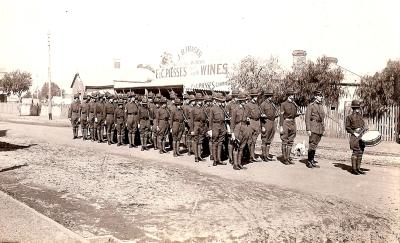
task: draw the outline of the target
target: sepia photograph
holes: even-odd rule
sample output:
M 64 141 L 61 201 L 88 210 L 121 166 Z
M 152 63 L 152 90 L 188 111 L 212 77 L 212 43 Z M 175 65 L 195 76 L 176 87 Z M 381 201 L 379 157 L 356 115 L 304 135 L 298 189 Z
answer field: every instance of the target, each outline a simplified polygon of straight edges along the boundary
M 200 1 L 162 0 L 135 1 L 121 0 L 90 1 L 86 0 L 0 0 L 0 243 L 94 243 L 203 242 L 368 243 L 400 243 L 400 1 L 392 0 L 315 0 L 249 1 L 207 0 Z

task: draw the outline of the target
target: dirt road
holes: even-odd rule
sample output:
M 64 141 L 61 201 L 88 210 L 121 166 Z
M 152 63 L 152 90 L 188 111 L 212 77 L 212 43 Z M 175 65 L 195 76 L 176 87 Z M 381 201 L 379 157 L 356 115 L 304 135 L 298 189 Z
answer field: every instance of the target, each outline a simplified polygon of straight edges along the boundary
M 0 123 L 0 130 L 7 130 L 0 139 L 4 149 L 0 149 L 0 159 L 11 162 L 26 162 L 27 166 L 0 172 L 0 189 L 6 192 L 83 236 L 112 234 L 122 239 L 135 239 L 139 241 L 218 241 L 288 240 L 307 241 L 344 241 L 349 240 L 398 241 L 400 236 L 400 213 L 399 209 L 400 193 L 400 154 L 389 145 L 380 150 L 371 149 L 365 157 L 364 169 L 368 170 L 366 176 L 354 176 L 347 172 L 349 152 L 344 145 L 335 140 L 322 142 L 322 149 L 318 151 L 319 169 L 308 170 L 300 161 L 292 166 L 285 166 L 278 162 L 249 164 L 245 171 L 233 171 L 230 166 L 212 167 L 210 161 L 194 163 L 192 157 L 173 158 L 170 154 L 161 156 L 154 151 L 144 152 L 126 147 L 117 147 L 71 139 L 70 129 L 63 128 L 5 123 Z M 277 155 L 279 145 L 275 143 L 272 152 Z

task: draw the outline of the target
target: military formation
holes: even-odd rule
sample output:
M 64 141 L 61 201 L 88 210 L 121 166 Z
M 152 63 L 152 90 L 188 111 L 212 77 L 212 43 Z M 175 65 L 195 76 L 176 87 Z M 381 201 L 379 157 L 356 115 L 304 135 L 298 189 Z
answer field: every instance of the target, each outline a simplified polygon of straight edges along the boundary
M 193 156 L 195 162 L 204 161 L 207 156 L 213 162 L 213 166 L 226 165 L 227 159 L 235 171 L 243 169 L 243 161 L 256 162 L 275 160 L 269 152 L 277 127 L 282 141 L 281 146 L 282 153 L 281 162 L 286 165 L 294 164 L 291 154 L 292 148 L 297 131 L 295 118 L 303 114 L 295 102 L 295 92 L 289 88 L 286 92 L 286 100 L 279 105 L 275 104 L 272 98 L 275 93 L 254 88 L 247 92 L 233 90 L 230 94 L 216 93 L 209 95 L 201 93 L 185 94 L 180 99 L 174 91 L 170 91 L 169 98 L 151 92 L 141 95 L 130 92 L 126 94 L 114 95 L 109 93 L 101 94 L 97 92 L 83 95 L 83 101 L 79 100 L 79 94 L 74 95 L 74 101 L 69 108 L 69 116 L 72 126 L 74 139 L 78 139 L 78 130 L 80 126 L 83 140 L 89 140 L 100 143 L 106 142 L 110 145 L 114 144 L 118 146 L 127 145 L 131 148 L 140 146 L 141 151 L 152 149 L 157 150 L 162 154 L 172 151 L 174 157 L 182 156 L 184 151 L 188 156 Z M 306 128 L 309 138 L 308 160 L 306 164 L 307 168 L 318 168 L 314 159 L 317 147 L 325 131 L 324 126 L 325 113 L 322 106 L 323 96 L 321 91 L 316 91 L 313 100 L 309 105 L 305 114 Z M 356 142 L 352 141 L 354 168 L 354 174 L 361 174 L 357 160 L 361 164 L 362 148 L 355 146 Z M 358 117 L 350 117 L 348 131 L 364 124 L 358 124 Z M 256 144 L 261 134 L 261 155 L 257 156 L 255 152 Z

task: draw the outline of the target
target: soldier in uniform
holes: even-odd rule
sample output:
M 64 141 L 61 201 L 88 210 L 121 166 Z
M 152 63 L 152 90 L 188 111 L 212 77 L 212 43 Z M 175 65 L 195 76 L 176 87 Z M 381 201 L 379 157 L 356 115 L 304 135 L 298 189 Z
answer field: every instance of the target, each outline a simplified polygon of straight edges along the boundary
M 87 131 L 88 127 L 88 120 L 89 108 L 88 97 L 85 93 L 83 96 L 84 103 L 83 101 L 80 105 L 80 116 L 81 128 L 83 140 L 87 140 L 88 135 Z
M 211 139 L 212 143 L 212 154 L 214 155 L 214 159 L 213 166 L 217 166 L 219 163 L 224 165 L 227 163 L 222 162 L 221 157 L 222 149 L 222 145 L 225 138 L 226 133 L 225 120 L 225 112 L 223 106 L 225 100 L 221 93 L 214 96 L 215 104 L 210 110 L 209 114 L 209 121 L 210 127 L 208 128 L 212 131 L 211 135 L 212 135 Z
M 325 130 L 324 127 L 325 112 L 324 112 L 322 104 L 323 97 L 321 91 L 316 91 L 314 95 L 314 101 L 310 104 L 307 107 L 305 118 L 306 125 L 306 129 L 309 139 L 308 160 L 306 166 L 309 168 L 317 167 L 314 158 L 317 147 Z
M 155 109 L 156 107 L 154 101 L 154 97 L 155 97 L 154 93 L 150 91 L 148 94 L 148 101 L 149 115 L 150 129 L 148 137 L 149 142 L 154 146 L 152 147 L 156 146 L 154 145 L 155 143 L 153 139 L 154 135 L 155 128 L 154 130 Z
M 160 154 L 167 153 L 166 149 L 165 148 L 165 141 L 168 134 L 169 127 L 169 123 L 168 123 L 170 116 L 169 112 L 167 108 L 167 99 L 163 96 L 160 100 L 161 105 L 156 114 L 156 128 L 157 132 L 158 146 Z
M 122 99 L 121 98 L 118 102 L 118 106 L 114 111 L 114 120 L 116 128 L 117 134 L 117 146 L 121 146 L 123 142 L 124 130 L 125 129 L 126 117 L 124 109 L 124 104 Z
M 153 139 L 152 137 L 153 142 L 153 146 L 154 150 L 157 150 L 158 148 L 158 132 L 156 128 L 156 120 L 158 116 L 158 112 L 160 107 L 160 98 L 156 97 L 155 99 L 154 97 L 154 106 L 152 112 L 153 116 L 154 114 L 152 130 Z
M 184 126 L 185 121 L 184 116 L 184 112 L 182 108 L 182 104 L 180 99 L 177 97 L 174 101 L 176 108 L 171 111 L 170 116 L 171 114 L 170 120 L 170 124 L 171 132 L 173 140 L 172 144 L 173 146 L 173 155 L 174 157 L 181 156 L 179 146 L 180 146 L 180 142 L 185 129 L 185 124 Z
M 89 103 L 89 114 L 88 119 L 90 134 L 91 140 L 94 141 L 96 140 L 97 133 L 95 129 L 94 123 L 95 119 L 95 109 L 97 102 L 96 103 L 97 98 L 97 94 L 95 93 L 91 95 L 91 100 Z
M 141 144 L 141 151 L 148 150 L 147 146 L 147 142 L 150 131 L 150 110 L 148 107 L 148 101 L 146 97 L 142 98 L 141 104 L 139 107 L 139 118 L 140 120 L 139 124 L 139 128 Z
M 205 135 L 205 130 L 206 126 L 205 126 L 207 118 L 205 111 L 202 106 L 203 106 L 203 98 L 201 94 L 200 93 L 196 93 L 195 100 L 196 98 L 196 106 L 194 106 L 190 114 L 191 135 L 193 136 L 193 147 L 195 155 L 195 162 L 203 161 L 203 158 L 201 157 L 202 153 L 202 145 Z
M 109 102 L 105 103 L 105 112 L 106 116 L 105 123 L 106 127 L 107 139 L 108 145 L 110 145 L 114 142 L 112 142 L 112 138 L 114 137 L 114 121 L 115 107 L 113 103 L 113 95 L 109 94 L 108 97 L 108 101 Z
M 258 97 L 261 93 L 259 89 L 253 88 L 255 89 L 251 89 L 250 94 L 249 94 L 251 98 L 248 102 L 245 107 L 247 110 L 250 120 L 249 130 L 251 134 L 251 138 L 250 138 L 248 143 L 250 155 L 250 161 L 253 162 L 257 162 L 258 160 L 256 159 L 255 152 L 255 147 L 257 140 L 257 139 L 260 134 L 261 126 L 260 122 L 261 112 L 260 108 L 258 104 Z
M 231 128 L 233 131 L 231 138 L 234 144 L 233 159 L 233 169 L 238 170 L 243 169 L 242 163 L 243 151 L 246 144 L 250 138 L 250 134 L 249 129 L 247 123 L 251 120 L 248 116 L 247 111 L 245 108 L 246 96 L 244 93 L 240 93 L 237 98 L 238 105 L 232 112 L 231 124 Z
M 103 100 L 103 95 L 99 95 L 98 97 L 98 101 L 96 104 L 94 112 L 95 114 L 95 130 L 97 131 L 98 143 L 102 143 L 103 141 L 103 135 L 105 116 L 105 106 Z
M 298 110 L 297 104 L 295 103 L 294 98 L 295 93 L 292 89 L 288 89 L 287 94 L 288 97 L 286 101 L 281 104 L 280 112 L 280 118 L 279 122 L 280 128 L 279 127 L 282 143 L 282 149 L 283 163 L 287 165 L 294 164 L 290 158 L 291 151 L 296 135 L 297 128 L 296 127 L 295 118 L 299 115 Z
M 73 132 L 73 139 L 74 139 L 78 138 L 79 120 L 80 116 L 79 111 L 80 113 L 80 105 L 79 98 L 79 94 L 75 94 L 74 97 L 74 101 L 70 106 L 68 114 L 68 117 L 71 123 Z
M 187 139 L 187 143 L 186 145 L 188 149 L 188 153 L 187 153 L 190 157 L 193 153 L 194 155 L 194 150 L 193 135 L 191 134 L 193 125 L 190 124 L 192 123 L 191 116 L 191 111 L 192 111 L 194 107 L 196 102 L 195 97 L 194 95 L 189 95 L 188 100 L 188 104 L 184 109 L 184 113 L 188 123 Z
M 267 90 L 264 94 L 266 98 L 263 102 L 260 107 L 262 115 L 261 124 L 261 133 L 262 147 L 261 145 L 262 151 L 262 160 L 266 162 L 274 160 L 269 154 L 271 143 L 275 135 L 276 125 L 275 121 L 278 116 L 278 110 L 276 106 L 272 100 L 273 92 Z
M 205 95 L 204 98 L 204 107 L 207 119 L 205 125 L 205 131 L 210 131 L 206 133 L 205 139 L 208 140 L 208 147 L 210 158 L 210 160 L 214 160 L 214 156 L 212 146 L 212 139 L 210 134 L 211 132 L 209 121 L 209 117 L 210 111 L 213 105 L 213 99 L 211 96 L 207 95 Z
M 135 135 L 138 127 L 139 122 L 138 109 L 139 111 L 138 106 L 135 101 L 135 95 L 133 92 L 129 92 L 127 96 L 131 99 L 129 101 L 125 106 L 127 119 L 126 124 L 128 131 L 129 148 L 136 147 L 134 139 L 135 139 Z
M 239 91 L 235 89 L 232 91 L 231 97 L 232 97 L 231 101 L 227 104 L 226 109 L 229 116 L 231 117 L 234 109 L 236 109 L 238 104 L 237 103 L 237 97 L 239 93 Z M 228 144 L 228 151 L 229 161 L 232 165 L 233 163 L 233 152 L 234 148 L 233 143 L 231 139 L 228 140 L 230 140 Z M 231 125 L 231 133 L 233 133 L 232 124 Z
M 352 113 L 346 117 L 346 131 L 351 135 L 349 140 L 350 148 L 353 152 L 351 157 L 352 169 L 352 174 L 357 175 L 362 174 L 366 174 L 360 167 L 364 150 L 365 149 L 365 145 L 361 138 L 362 133 L 365 128 L 365 123 L 362 116 L 360 102 L 357 100 L 353 100 L 351 104 Z

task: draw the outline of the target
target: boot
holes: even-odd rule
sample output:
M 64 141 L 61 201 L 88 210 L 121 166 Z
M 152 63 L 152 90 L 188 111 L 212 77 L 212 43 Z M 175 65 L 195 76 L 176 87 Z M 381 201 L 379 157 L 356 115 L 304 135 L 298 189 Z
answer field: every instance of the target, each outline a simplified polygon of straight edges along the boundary
M 314 161 L 315 153 L 317 151 L 314 150 L 309 151 L 311 152 L 311 160 L 310 161 L 312 166 L 316 168 L 319 168 L 319 166 L 315 164 L 315 159 Z
M 217 166 L 217 165 L 220 161 L 218 159 L 217 152 L 217 148 L 218 144 L 214 143 L 213 145 L 212 143 L 211 150 L 209 150 L 213 152 L 210 152 L 210 160 L 211 158 L 211 154 L 215 155 L 214 156 L 213 161 L 213 166 Z
M 239 150 L 238 153 L 237 160 L 238 166 L 240 169 L 244 169 L 244 167 L 242 165 L 243 151 L 244 150 Z
M 166 148 L 166 142 L 164 139 L 161 144 L 162 146 L 163 153 L 169 153 L 168 149 L 167 151 Z
M 199 161 L 204 161 L 204 159 L 202 157 L 202 144 L 197 144 L 198 157 Z
M 192 150 L 193 146 L 193 144 L 191 140 L 188 140 L 187 145 L 188 150 L 187 155 L 191 156 L 193 152 Z
M 178 156 L 182 156 L 182 154 L 180 152 L 180 142 L 178 141 L 176 141 L 176 152 Z
M 108 145 L 111 145 L 111 134 L 109 133 L 107 133 L 107 141 Z
M 177 145 L 176 141 L 173 141 L 172 146 L 173 144 L 173 157 L 177 157 L 178 156 L 177 151 Z
M 287 151 L 286 149 L 287 155 L 287 157 L 289 164 L 295 164 L 292 160 L 291 156 L 290 158 L 292 146 L 288 146 L 286 147 Z
M 122 141 L 122 136 L 121 135 L 117 135 L 117 146 L 121 146 L 122 144 L 121 139 Z
M 238 153 L 237 151 L 233 152 L 232 150 L 233 154 L 233 168 L 234 170 L 238 170 L 242 169 L 238 166 L 238 158 L 237 160 Z
M 114 131 L 111 131 L 110 139 L 110 143 L 112 144 L 116 143 L 114 141 Z
M 209 144 L 210 158 L 210 160 L 215 160 L 214 156 L 215 154 L 213 150 L 213 143 L 211 142 L 207 143 Z
M 233 164 L 233 157 L 234 159 L 233 152 L 233 146 L 229 140 L 228 148 L 228 152 L 229 162 L 231 164 Z
M 132 135 L 132 133 L 128 133 L 129 147 L 130 148 L 134 147 L 133 146 L 133 143 L 132 138 L 133 140 Z
M 352 155 L 351 160 L 352 165 L 352 169 L 351 173 L 355 175 L 359 175 L 359 172 L 357 170 L 357 157 L 356 155 Z
M 312 150 L 309 150 L 308 153 L 308 158 L 306 164 L 307 167 L 309 168 L 313 168 L 312 161 Z
M 357 157 L 356 170 L 359 174 L 365 174 L 365 172 L 360 168 L 362 159 L 362 155 L 359 154 Z
M 266 147 L 267 146 L 263 145 L 261 147 L 262 154 L 261 152 L 261 160 L 265 162 L 269 161 L 267 160 L 266 151 Z
M 289 165 L 289 164 L 287 156 L 287 147 L 286 145 L 282 145 L 281 147 L 282 151 L 282 156 L 283 164 L 288 165 Z
M 193 141 L 193 145 L 195 160 L 195 162 L 199 162 L 199 154 L 198 156 L 199 153 L 197 144 L 194 142 Z
M 85 140 L 86 140 L 85 134 L 85 130 L 83 127 L 81 130 L 82 135 L 82 139 Z
M 92 128 L 88 129 L 90 130 L 90 137 L 91 141 L 94 141 L 94 137 L 93 132 L 94 129 Z
M 155 135 L 153 139 L 154 148 L 153 146 L 154 150 L 156 150 L 158 149 L 158 144 L 159 146 L 158 141 L 158 137 Z
M 272 155 L 271 157 L 269 153 L 270 149 L 270 145 L 266 145 L 266 159 L 269 161 L 274 161 L 272 157 Z
M 220 163 L 221 165 L 225 165 L 227 164 L 224 160 L 223 162 L 221 158 L 222 152 L 222 144 L 218 144 L 216 151 L 216 153 L 215 153 L 217 157 L 218 161 L 218 163 Z
M 250 160 L 252 162 L 258 162 L 257 158 L 256 160 L 255 151 L 255 143 L 251 143 L 249 144 Z

